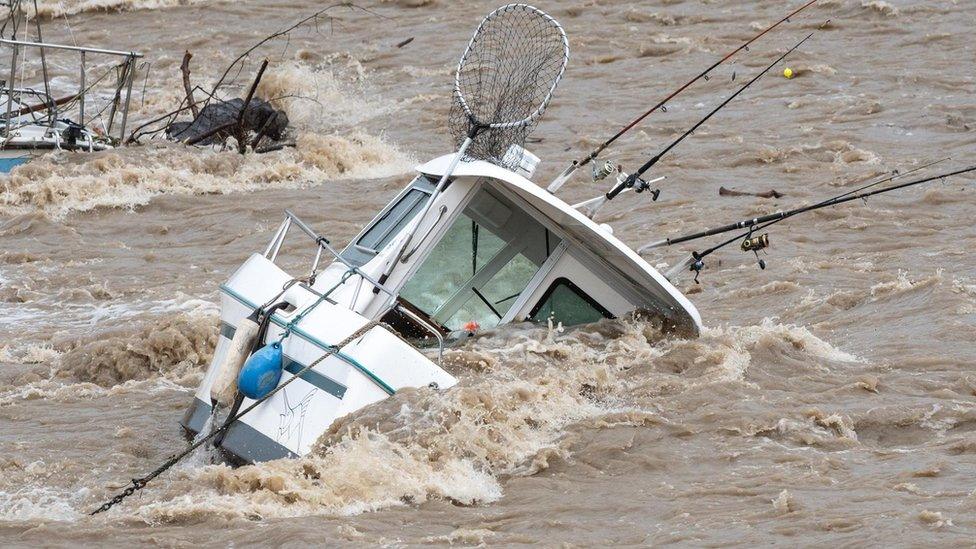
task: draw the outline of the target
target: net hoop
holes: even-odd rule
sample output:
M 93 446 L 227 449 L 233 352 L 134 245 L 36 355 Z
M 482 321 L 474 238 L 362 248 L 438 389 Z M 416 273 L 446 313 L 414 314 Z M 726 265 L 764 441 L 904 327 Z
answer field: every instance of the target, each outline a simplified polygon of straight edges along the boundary
M 540 116 L 545 110 L 568 65 L 569 55 L 569 45 L 567 36 L 563 28 L 555 19 L 545 12 L 533 6 L 521 3 L 504 5 L 496 9 L 487 15 L 480 23 L 462 55 L 455 72 L 454 91 L 459 102 L 466 115 L 475 123 L 491 129 L 514 127 L 528 124 Z M 543 100 L 529 116 L 517 121 L 486 123 L 475 116 L 468 105 L 461 88 L 461 74 L 479 36 L 487 23 L 502 14 L 516 10 L 520 10 L 532 13 L 540 17 L 557 31 L 562 41 L 563 56 L 560 68 Z

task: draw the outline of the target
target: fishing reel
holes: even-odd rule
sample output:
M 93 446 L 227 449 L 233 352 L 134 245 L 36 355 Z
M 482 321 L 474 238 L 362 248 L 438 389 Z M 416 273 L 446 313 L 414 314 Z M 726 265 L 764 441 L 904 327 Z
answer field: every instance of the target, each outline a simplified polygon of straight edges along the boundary
M 741 246 L 742 251 L 748 252 L 751 251 L 756 251 L 767 248 L 770 245 L 768 232 L 764 234 L 752 237 L 748 237 L 742 241 Z
M 592 178 L 594 182 L 602 181 L 618 170 L 609 159 L 601 166 L 595 163 L 592 165 Z
M 632 185 L 635 193 L 639 194 L 645 191 L 650 191 L 652 197 L 652 201 L 656 201 L 659 197 L 662 190 L 656 189 L 651 190 L 649 182 L 639 177 L 635 177 Z M 657 179 L 653 181 L 659 181 L 662 179 Z
M 741 250 L 745 252 L 753 252 L 755 255 L 761 270 L 765 270 L 766 266 L 766 262 L 758 256 L 758 251 L 765 249 L 770 245 L 769 235 L 766 233 L 752 237 L 752 230 L 751 228 L 749 234 L 744 238 L 740 246 Z
M 636 175 L 628 175 L 618 169 L 617 182 L 613 189 L 606 195 L 607 199 L 611 200 L 626 189 L 633 189 L 635 193 L 639 194 L 648 190 L 652 195 L 652 201 L 656 201 L 661 193 L 661 189 L 655 189 L 651 190 L 650 184 L 663 180 L 664 176 L 654 179 L 649 182 Z
M 612 193 L 614 197 L 625 188 L 632 188 L 635 193 L 641 193 L 650 189 L 650 183 L 639 177 L 633 176 L 629 176 L 621 171 L 619 166 L 614 166 L 611 161 L 606 161 L 602 166 L 594 164 L 592 170 L 592 176 L 594 183 L 607 178 L 614 173 L 618 173 L 616 189 L 621 189 L 616 193 Z M 660 194 L 660 189 L 654 189 L 652 192 L 652 200 L 656 201 Z M 658 178 L 650 182 L 656 182 L 664 178 Z
M 693 260 L 689 266 L 689 270 L 695 273 L 694 280 L 695 284 L 700 284 L 699 279 L 701 272 L 705 267 L 703 256 L 696 252 L 692 252 Z

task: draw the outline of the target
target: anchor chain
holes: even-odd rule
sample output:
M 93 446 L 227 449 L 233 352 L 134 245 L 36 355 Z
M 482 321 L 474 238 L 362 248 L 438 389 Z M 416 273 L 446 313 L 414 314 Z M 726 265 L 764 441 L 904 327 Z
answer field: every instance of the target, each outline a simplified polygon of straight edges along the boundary
M 227 430 L 232 424 L 274 395 L 303 374 L 329 357 L 337 353 L 344 347 L 361 337 L 373 328 L 380 325 L 380 321 L 370 321 L 354 332 L 339 343 L 331 346 L 322 356 L 300 370 L 264 397 L 256 401 L 242 411 L 232 419 L 202 438 L 193 443 L 182 452 L 172 456 L 159 467 L 144 477 L 131 480 L 131 485 L 90 513 L 91 516 L 107 511 L 147 485 L 151 481 L 210 440 Z

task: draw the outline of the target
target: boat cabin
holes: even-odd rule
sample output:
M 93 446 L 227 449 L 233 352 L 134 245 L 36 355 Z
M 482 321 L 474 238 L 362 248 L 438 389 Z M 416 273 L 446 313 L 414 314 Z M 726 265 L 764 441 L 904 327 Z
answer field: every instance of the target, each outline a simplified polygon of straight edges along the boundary
M 528 321 L 572 326 L 622 316 L 639 309 L 661 319 L 665 329 L 696 333 L 701 323 L 693 306 L 658 273 L 613 236 L 609 226 L 597 224 L 518 174 L 483 161 L 461 161 L 448 184 L 426 217 L 411 246 L 391 274 L 389 285 L 397 294 L 397 306 L 383 319 L 405 335 L 420 336 L 434 327 L 444 335 L 470 333 L 511 322 Z M 418 167 L 418 176 L 376 216 L 340 254 L 350 263 L 367 270 L 374 264 L 388 265 L 383 251 L 392 247 L 426 205 L 450 159 L 450 154 Z
M 693 337 L 702 326 L 696 309 L 667 280 L 612 234 L 609 227 L 598 224 L 527 179 L 532 169 L 517 173 L 481 160 L 461 160 L 439 193 L 435 188 L 455 157 L 449 154 L 418 167 L 418 174 L 341 252 L 290 211 L 263 254 L 253 254 L 221 287 L 221 335 L 211 364 L 181 424 L 191 438 L 205 429 L 221 406 L 232 406 L 230 411 L 255 403 L 238 391 L 231 405 L 215 380 L 248 368 L 242 360 L 267 344 L 281 345 L 281 384 L 290 383 L 230 426 L 217 445 L 232 462 L 251 462 L 304 455 L 335 420 L 407 387 L 450 388 L 457 380 L 439 365 L 445 342 L 508 323 L 525 321 L 573 326 L 642 311 L 646 318 L 658 320 L 663 330 Z M 315 252 L 307 275 L 287 272 L 278 265 L 280 249 L 294 225 L 312 240 Z M 261 312 L 263 327 L 247 353 L 234 336 L 254 312 Z M 323 251 L 335 259 L 321 270 Z M 439 347 L 435 357 L 429 348 L 434 341 Z

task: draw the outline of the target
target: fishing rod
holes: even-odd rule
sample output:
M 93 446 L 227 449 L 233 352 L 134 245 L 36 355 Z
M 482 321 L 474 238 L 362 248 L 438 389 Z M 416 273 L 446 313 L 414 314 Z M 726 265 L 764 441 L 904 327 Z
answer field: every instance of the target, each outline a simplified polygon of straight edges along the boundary
M 635 172 L 628 175 L 621 173 L 616 184 L 605 196 L 605 200 L 601 202 L 599 206 L 608 201 L 612 200 L 624 190 L 632 188 L 638 193 L 649 190 L 650 184 L 642 179 L 642 175 L 661 160 L 664 156 L 691 135 L 717 113 L 766 74 L 775 66 L 796 50 L 812 37 L 814 33 L 810 33 L 803 39 L 778 58 L 722 102 L 685 132 L 650 159 Z M 654 201 L 658 198 L 660 191 L 655 189 L 652 193 Z
M 718 250 L 723 248 L 738 240 L 742 240 L 741 249 L 745 252 L 752 251 L 755 255 L 759 266 L 762 271 L 767 267 L 765 261 L 758 256 L 758 251 L 766 248 L 770 245 L 768 232 L 754 237 L 753 233 L 763 230 L 803 211 L 797 211 L 790 215 L 782 216 L 757 226 L 753 225 L 745 232 L 697 254 L 694 262 L 689 263 L 689 267 L 693 265 L 697 267 L 696 276 L 704 266 L 702 259 Z M 889 176 L 807 207 L 804 211 L 830 206 L 845 198 L 881 184 L 906 176 L 947 160 L 948 157 L 916 168 L 902 174 L 895 170 Z M 866 202 L 867 196 L 861 196 L 860 198 Z
M 795 212 L 797 210 L 777 211 L 764 217 L 750 219 L 678 237 L 664 239 L 647 244 L 637 249 L 637 254 L 642 254 L 647 251 L 655 248 L 674 245 L 760 224 L 773 219 L 782 220 L 791 212 Z M 917 167 L 905 172 L 893 171 L 888 175 L 863 186 L 830 198 L 820 201 L 806 208 L 822 207 L 839 198 L 843 198 L 878 185 L 896 180 L 946 161 L 951 157 L 946 157 Z
M 693 78 L 678 88 L 652 107 L 625 126 L 615 134 L 600 145 L 588 155 L 578 160 L 574 160 L 546 189 L 551 193 L 555 193 L 570 179 L 577 170 L 595 160 L 599 154 L 651 114 L 659 109 L 666 111 L 666 104 L 695 83 L 702 79 L 708 80 L 708 74 L 743 50 L 747 50 L 750 45 L 796 15 L 814 4 L 819 0 L 810 0 L 805 4 L 762 31 L 717 61 Z
M 740 221 L 717 228 L 686 236 L 653 243 L 639 249 L 639 253 L 655 247 L 675 244 L 748 227 L 748 230 L 701 252 L 692 252 L 691 257 L 672 269 L 665 275 L 669 278 L 686 269 L 696 273 L 695 280 L 697 284 L 699 274 L 704 267 L 703 258 L 734 242 L 742 240 L 741 250 L 748 252 L 755 252 L 758 259 L 758 251 L 769 246 L 768 234 L 762 234 L 754 237 L 753 234 L 788 218 L 804 213 L 856 200 L 865 200 L 869 197 L 959 175 L 976 171 L 976 165 L 929 177 L 865 192 L 861 190 L 850 191 L 811 205 Z M 879 182 L 864 186 L 864 190 L 876 186 Z M 760 269 L 765 269 L 765 262 L 759 259 Z M 889 181 L 902 176 L 896 175 L 887 179 Z

